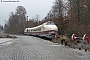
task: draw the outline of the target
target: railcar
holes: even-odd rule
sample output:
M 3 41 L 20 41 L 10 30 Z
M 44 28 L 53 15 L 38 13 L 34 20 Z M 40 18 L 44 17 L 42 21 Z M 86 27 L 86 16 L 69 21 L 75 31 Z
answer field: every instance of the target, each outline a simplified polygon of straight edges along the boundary
M 37 36 L 42 37 L 48 37 L 46 38 L 51 37 L 52 34 L 58 34 L 58 28 L 53 21 L 49 21 L 47 22 L 46 22 L 41 25 L 34 27 L 30 28 L 26 28 L 24 31 L 24 34 L 29 35 Z

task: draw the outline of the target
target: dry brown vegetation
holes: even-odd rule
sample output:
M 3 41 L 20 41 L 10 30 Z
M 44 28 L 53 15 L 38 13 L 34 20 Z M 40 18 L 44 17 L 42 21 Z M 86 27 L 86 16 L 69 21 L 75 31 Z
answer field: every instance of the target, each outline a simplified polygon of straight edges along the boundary
M 6 33 L 19 34 L 23 34 L 24 29 L 28 27 L 33 27 L 41 24 L 47 21 L 54 21 L 58 28 L 58 34 L 61 35 L 67 35 L 68 37 L 72 37 L 70 36 L 74 33 L 81 37 L 83 37 L 84 34 L 86 34 L 90 37 L 90 30 L 89 32 L 90 28 L 90 0 L 69 0 L 65 3 L 63 3 L 63 0 L 55 0 L 53 5 L 51 9 L 47 14 L 46 17 L 42 20 L 40 20 L 38 14 L 36 17 L 32 19 L 28 19 L 27 15 L 26 17 L 27 12 L 23 6 L 19 6 L 16 8 L 16 12 L 15 13 L 13 12 L 10 13 L 10 16 L 7 23 L 5 24 L 5 28 L 4 28 Z M 90 42 L 90 38 L 89 39 Z

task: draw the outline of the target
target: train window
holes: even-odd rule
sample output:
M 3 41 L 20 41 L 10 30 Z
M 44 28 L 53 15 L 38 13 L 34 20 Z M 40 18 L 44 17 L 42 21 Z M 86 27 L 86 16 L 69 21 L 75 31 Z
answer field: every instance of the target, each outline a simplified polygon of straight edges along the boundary
M 47 25 L 55 25 L 54 22 L 50 21 L 45 24 Z
M 27 31 L 30 32 L 30 30 Z
M 41 31 L 41 28 L 38 28 L 35 30 L 40 31 Z

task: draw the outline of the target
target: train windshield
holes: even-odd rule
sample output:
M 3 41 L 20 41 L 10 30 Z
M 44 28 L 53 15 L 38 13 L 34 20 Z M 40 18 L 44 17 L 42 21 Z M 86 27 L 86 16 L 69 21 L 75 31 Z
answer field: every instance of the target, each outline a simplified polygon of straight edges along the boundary
M 54 22 L 50 21 L 45 24 L 47 25 L 55 25 Z

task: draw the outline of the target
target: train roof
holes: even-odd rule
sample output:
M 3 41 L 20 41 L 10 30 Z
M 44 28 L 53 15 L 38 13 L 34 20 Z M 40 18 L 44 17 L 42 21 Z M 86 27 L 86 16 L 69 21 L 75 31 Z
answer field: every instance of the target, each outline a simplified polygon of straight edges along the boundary
M 35 29 L 41 27 L 43 25 L 41 25 L 34 27 L 30 28 L 26 28 L 26 30 L 29 29 Z
M 47 21 L 49 22 L 46 22 L 40 25 L 35 27 L 29 28 L 28 29 L 36 29 L 42 26 L 42 25 L 54 25 L 56 24 L 52 21 Z M 27 28 L 25 29 L 26 31 L 27 29 Z M 51 26 L 53 27 L 55 26 Z

